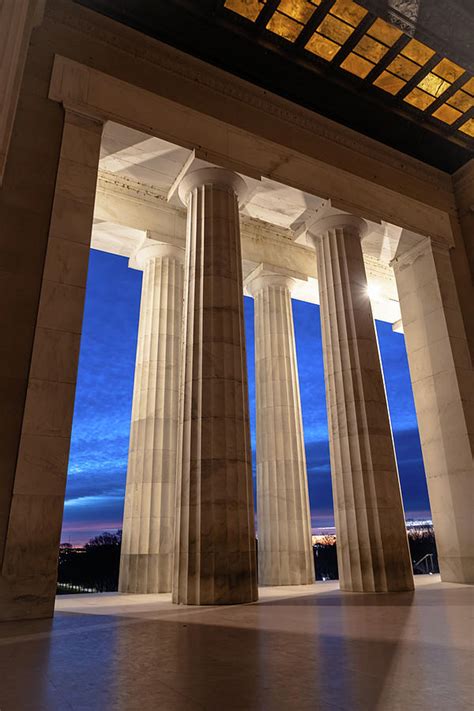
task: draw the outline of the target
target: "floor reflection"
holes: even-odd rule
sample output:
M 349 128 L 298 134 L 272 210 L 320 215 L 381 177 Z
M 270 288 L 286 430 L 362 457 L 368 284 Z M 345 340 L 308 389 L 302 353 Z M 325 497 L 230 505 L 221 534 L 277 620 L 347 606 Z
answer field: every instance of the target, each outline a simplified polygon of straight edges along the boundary
M 473 630 L 470 612 L 474 593 L 468 586 L 444 585 L 434 579 L 422 582 L 414 594 L 376 595 L 340 593 L 334 585 L 317 584 L 308 589 L 264 590 L 260 603 L 234 607 L 202 608 L 173 606 L 165 596 L 125 596 L 61 597 L 54 622 L 8 623 L 0 627 L 0 711 L 56 709 L 142 711 L 179 711 L 205 709 L 210 711 L 295 710 L 394 711 L 398 709 L 470 709 L 473 689 Z

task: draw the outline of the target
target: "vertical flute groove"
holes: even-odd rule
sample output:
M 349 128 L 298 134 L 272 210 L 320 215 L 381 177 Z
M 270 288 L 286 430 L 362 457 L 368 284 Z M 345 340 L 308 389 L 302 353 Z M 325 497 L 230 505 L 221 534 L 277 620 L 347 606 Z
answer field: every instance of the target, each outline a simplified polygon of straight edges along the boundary
M 264 585 L 296 585 L 313 583 L 315 579 L 311 535 L 311 525 L 298 377 L 290 291 L 291 281 L 284 276 L 270 273 L 260 266 L 246 281 L 247 287 L 255 300 L 255 362 L 257 427 L 257 498 L 259 545 L 259 584 Z
M 139 593 L 169 592 L 171 588 L 173 528 L 177 446 L 179 347 L 182 323 L 183 269 L 178 249 L 176 255 L 167 255 L 167 246 L 147 244 L 144 262 L 132 414 L 119 584 L 120 592 Z
M 247 381 L 245 356 L 239 219 L 237 195 L 230 186 L 204 182 L 191 188 L 188 195 L 188 215 L 182 386 L 180 453 L 176 506 L 173 591 L 173 602 L 189 604 L 227 604 L 253 601 L 257 596 L 252 484 L 250 464 Z
M 327 399 L 331 467 L 337 540 L 340 585 L 342 589 L 357 591 L 392 591 L 413 589 L 413 580 L 397 469 L 375 329 L 368 292 L 361 245 L 361 219 L 349 217 L 348 222 L 322 229 L 316 238 L 326 393 Z

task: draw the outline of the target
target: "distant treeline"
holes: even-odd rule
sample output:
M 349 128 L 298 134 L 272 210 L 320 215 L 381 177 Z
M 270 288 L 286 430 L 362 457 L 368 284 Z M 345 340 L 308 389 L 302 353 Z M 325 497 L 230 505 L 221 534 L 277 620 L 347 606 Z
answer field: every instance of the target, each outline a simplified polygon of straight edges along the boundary
M 411 558 L 413 565 L 413 570 L 414 574 L 428 573 L 439 573 L 438 561 L 434 531 L 432 527 L 425 527 L 427 528 L 417 529 L 413 528 L 408 531 L 408 538 Z M 334 536 L 327 536 L 313 546 L 316 574 L 316 580 L 338 580 L 338 571 L 336 545 Z
M 61 544 L 59 553 L 58 586 L 58 593 L 68 593 L 94 590 L 98 592 L 117 591 L 118 583 L 122 531 L 114 533 L 105 532 L 101 535 L 91 539 L 83 548 L 73 548 L 70 543 Z M 421 529 L 411 529 L 408 533 L 409 546 L 415 573 L 439 572 L 435 538 L 432 526 Z M 313 546 L 316 574 L 316 580 L 338 580 L 337 556 L 334 536 L 326 536 Z
M 99 592 L 114 591 L 118 590 L 118 578 L 119 572 L 122 531 L 119 530 L 115 533 L 106 532 L 93 538 L 82 548 L 74 548 L 68 543 L 61 544 L 59 552 L 58 581 L 58 593 L 65 593 L 80 592 L 80 590 L 68 589 L 69 585 Z

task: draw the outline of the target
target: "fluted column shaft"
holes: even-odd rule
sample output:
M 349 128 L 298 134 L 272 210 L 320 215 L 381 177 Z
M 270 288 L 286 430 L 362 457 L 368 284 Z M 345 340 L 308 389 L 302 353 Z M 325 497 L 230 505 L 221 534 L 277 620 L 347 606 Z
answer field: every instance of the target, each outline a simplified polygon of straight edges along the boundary
M 474 373 L 448 249 L 427 238 L 393 262 L 399 297 L 406 345 L 435 534 L 441 575 L 443 582 L 474 583 L 474 387 Z
M 172 583 L 172 567 L 178 419 L 180 353 L 182 324 L 184 250 L 168 245 L 159 244 L 144 246 L 135 258 L 143 270 L 142 288 L 127 476 L 119 586 L 120 592 L 137 593 L 170 592 Z
M 189 604 L 227 604 L 249 602 L 257 598 L 254 522 L 244 325 L 240 235 L 237 193 L 245 188 L 243 181 L 236 175 L 220 169 L 205 169 L 189 174 L 181 183 L 179 193 L 188 210 L 185 282 L 184 335 L 178 481 L 176 504 L 175 555 L 173 589 L 173 602 Z
M 281 275 L 268 275 L 257 271 L 246 284 L 255 301 L 255 349 L 257 468 L 258 570 L 260 585 L 297 585 L 315 583 L 311 533 L 311 525 L 301 409 L 291 299 L 291 288 L 295 282 Z
M 317 250 L 318 272 L 332 479 L 338 554 L 340 589 L 352 591 L 397 591 L 413 589 L 413 581 L 398 474 L 374 322 L 369 298 L 361 244 L 361 239 L 366 229 L 363 221 L 355 217 L 341 215 L 321 220 L 312 230 Z

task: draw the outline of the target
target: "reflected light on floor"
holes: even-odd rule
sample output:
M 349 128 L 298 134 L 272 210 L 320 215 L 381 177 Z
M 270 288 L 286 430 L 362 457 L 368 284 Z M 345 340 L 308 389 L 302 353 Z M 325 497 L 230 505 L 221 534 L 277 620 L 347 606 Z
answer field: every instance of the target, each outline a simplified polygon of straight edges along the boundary
M 305 587 L 260 589 L 260 603 L 228 607 L 189 607 L 172 605 L 169 595 L 136 595 L 102 594 L 58 597 L 54 621 L 6 623 L 0 626 L 1 711 L 65 709 L 96 711 L 105 709 L 174 711 L 212 709 L 250 711 L 261 709 L 384 711 L 406 708 L 430 711 L 450 709 L 470 710 L 473 688 L 472 628 L 469 621 L 474 591 L 468 586 L 441 583 L 438 576 L 418 576 L 416 593 L 382 594 L 341 594 L 335 581 Z

